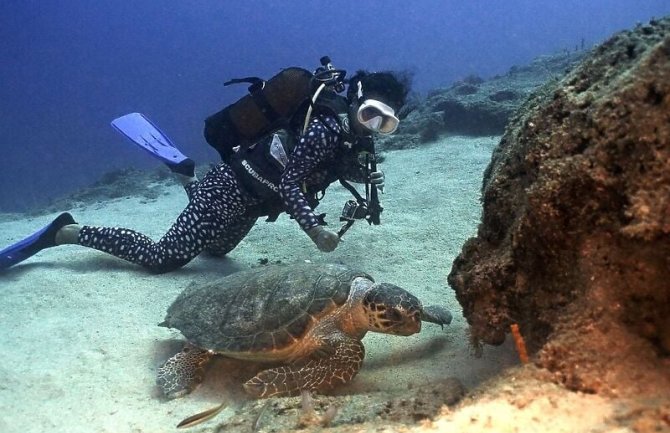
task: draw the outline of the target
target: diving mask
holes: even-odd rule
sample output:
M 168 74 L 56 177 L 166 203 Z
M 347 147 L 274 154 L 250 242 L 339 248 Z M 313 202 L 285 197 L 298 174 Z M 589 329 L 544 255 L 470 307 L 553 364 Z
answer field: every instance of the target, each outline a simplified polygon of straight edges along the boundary
M 391 107 L 377 100 L 371 99 L 366 99 L 360 106 L 357 111 L 357 120 L 365 127 L 371 131 L 380 133 L 381 134 L 392 134 L 397 128 L 400 120 L 396 117 L 395 112 Z

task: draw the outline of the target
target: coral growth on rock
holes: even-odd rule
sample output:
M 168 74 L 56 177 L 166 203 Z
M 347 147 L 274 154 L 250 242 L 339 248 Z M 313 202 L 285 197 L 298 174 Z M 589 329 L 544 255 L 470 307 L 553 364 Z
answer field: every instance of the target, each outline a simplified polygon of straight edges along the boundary
M 670 147 L 670 19 L 662 19 L 616 35 L 598 47 L 559 82 L 551 82 L 533 95 L 514 116 L 486 171 L 482 189 L 483 215 L 477 236 L 467 241 L 455 262 L 448 279 L 462 305 L 475 340 L 494 345 L 502 343 L 511 324 L 518 323 L 537 364 L 554 372 L 557 379 L 572 389 L 593 392 L 631 392 L 670 389 Z

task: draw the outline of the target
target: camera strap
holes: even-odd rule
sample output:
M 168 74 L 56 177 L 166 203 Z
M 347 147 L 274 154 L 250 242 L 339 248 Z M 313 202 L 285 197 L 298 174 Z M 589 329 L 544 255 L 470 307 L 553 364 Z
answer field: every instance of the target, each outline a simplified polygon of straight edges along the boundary
M 349 191 L 360 205 L 365 205 L 367 204 L 365 199 L 361 196 L 355 188 L 355 187 L 345 180 L 339 177 L 339 181 L 341 185 Z M 367 181 L 366 183 L 366 190 L 367 188 Z

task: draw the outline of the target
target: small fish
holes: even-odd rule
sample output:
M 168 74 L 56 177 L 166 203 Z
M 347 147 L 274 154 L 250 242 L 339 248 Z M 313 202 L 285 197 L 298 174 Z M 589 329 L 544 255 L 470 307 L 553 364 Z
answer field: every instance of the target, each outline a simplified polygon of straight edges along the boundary
M 260 431 L 261 424 L 261 420 L 263 416 L 267 410 L 270 405 L 270 401 L 267 401 L 263 406 L 259 412 L 252 426 L 252 432 L 256 433 L 259 429 Z
M 180 422 L 177 426 L 177 428 L 186 428 L 194 426 L 210 419 L 214 417 L 219 413 L 225 408 L 225 401 L 219 405 L 215 407 L 189 417 Z

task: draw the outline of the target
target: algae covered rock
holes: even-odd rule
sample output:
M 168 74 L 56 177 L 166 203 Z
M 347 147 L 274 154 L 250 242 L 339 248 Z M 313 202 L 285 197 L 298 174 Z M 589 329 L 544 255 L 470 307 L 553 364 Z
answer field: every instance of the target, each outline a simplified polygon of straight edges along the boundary
M 502 344 L 511 323 L 518 323 L 531 351 L 537 353 L 537 363 L 555 372 L 558 379 L 572 388 L 595 392 L 607 389 L 670 385 L 670 371 L 662 365 L 670 354 L 670 19 L 665 18 L 616 35 L 598 47 L 560 81 L 549 83 L 533 95 L 513 117 L 484 175 L 482 191 L 483 213 L 477 236 L 468 240 L 454 263 L 448 279 L 462 305 L 476 342 Z

